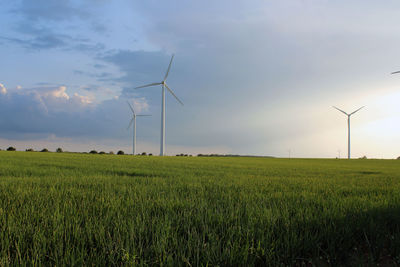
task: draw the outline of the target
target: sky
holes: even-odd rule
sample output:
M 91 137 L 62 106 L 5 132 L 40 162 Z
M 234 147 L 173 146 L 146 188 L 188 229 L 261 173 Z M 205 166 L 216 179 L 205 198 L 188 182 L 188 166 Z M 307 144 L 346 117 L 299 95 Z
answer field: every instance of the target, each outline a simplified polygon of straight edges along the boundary
M 49 148 L 54 151 L 58 146 L 69 151 L 131 151 L 132 129 L 126 130 L 132 115 L 126 101 L 132 102 L 137 114 L 151 114 L 137 119 L 137 151 L 159 154 L 160 135 L 161 86 L 134 90 L 137 86 L 162 80 L 172 54 L 175 56 L 167 82 L 176 95 L 185 103 L 183 107 L 168 92 L 166 103 L 166 151 L 168 155 L 208 153 L 273 156 L 290 157 L 330 158 L 347 156 L 347 117 L 331 107 L 336 106 L 349 113 L 365 105 L 351 120 L 352 157 L 393 158 L 400 157 L 400 75 L 389 74 L 400 69 L 400 2 L 396 0 L 375 1 L 369 0 L 280 0 L 194 1 L 172 0 L 168 1 L 108 0 L 16 0 L 0 1 L 0 149 L 15 146 L 17 150 Z

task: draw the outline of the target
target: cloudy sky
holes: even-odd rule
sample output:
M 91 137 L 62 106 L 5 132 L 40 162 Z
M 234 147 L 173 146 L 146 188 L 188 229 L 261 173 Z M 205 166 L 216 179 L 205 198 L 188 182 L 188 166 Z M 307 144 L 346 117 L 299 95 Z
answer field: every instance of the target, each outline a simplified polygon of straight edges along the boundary
M 104 0 L 17 0 L 0 2 L 0 149 L 15 145 L 18 150 L 62 147 L 69 151 L 107 150 L 130 150 L 132 132 L 126 129 L 130 119 L 130 111 L 126 101 L 132 101 L 138 113 L 153 115 L 137 119 L 137 133 L 138 151 L 159 153 L 161 88 L 157 87 L 133 90 L 136 86 L 162 80 L 172 54 L 176 56 L 167 82 L 185 105 L 181 106 L 171 95 L 167 94 L 167 154 L 184 153 L 223 153 L 278 156 L 309 157 L 345 157 L 347 152 L 347 122 L 345 116 L 332 108 L 333 104 L 349 112 L 363 106 L 367 107 L 352 117 L 352 156 L 359 157 L 391 158 L 400 156 L 400 75 L 389 75 L 393 71 L 400 70 L 400 2 L 396 0 L 375 1 L 369 0 L 282 0 L 194 1 L 172 0 L 168 1 Z

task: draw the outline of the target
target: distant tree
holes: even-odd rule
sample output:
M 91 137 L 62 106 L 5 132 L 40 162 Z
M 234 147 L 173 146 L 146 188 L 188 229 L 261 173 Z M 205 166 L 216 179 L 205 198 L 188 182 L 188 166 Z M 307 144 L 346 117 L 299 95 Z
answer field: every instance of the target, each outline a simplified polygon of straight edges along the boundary
M 7 151 L 16 151 L 16 148 L 14 147 L 9 147 L 8 146 Z
M 365 156 L 358 158 L 361 159 L 366 159 L 368 158 L 364 155 Z
M 62 148 L 57 148 L 56 151 L 58 153 L 62 153 L 63 152 Z
M 203 154 L 199 154 L 196 156 L 201 157 L 203 156 Z
M 48 152 L 50 151 L 46 148 L 44 148 L 40 151 L 43 152 Z
M 99 154 L 107 154 L 103 151 L 100 151 Z
M 112 151 L 110 151 L 109 154 L 114 154 L 114 152 Z
M 33 152 L 35 150 L 31 148 L 24 150 L 27 152 Z
M 144 152 L 140 155 L 145 156 L 148 154 L 145 152 Z
M 396 160 L 400 160 L 400 156 L 396 158 L 398 159 Z
M 152 156 L 154 154 L 150 153 L 149 152 L 148 156 Z
M 95 150 L 92 150 L 88 153 L 92 154 L 96 154 L 99 153 Z
M 120 150 L 116 153 L 119 155 L 124 155 L 125 154 L 124 151 Z

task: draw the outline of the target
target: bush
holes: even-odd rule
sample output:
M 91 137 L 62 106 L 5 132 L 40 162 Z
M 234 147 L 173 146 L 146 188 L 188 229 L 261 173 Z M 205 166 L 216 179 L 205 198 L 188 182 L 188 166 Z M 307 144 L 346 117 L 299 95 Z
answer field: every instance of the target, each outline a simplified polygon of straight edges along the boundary
M 96 154 L 99 153 L 95 150 L 92 150 L 88 153 L 92 154 Z
M 361 159 L 366 159 L 368 158 L 364 155 L 365 156 L 358 158 Z
M 125 154 L 124 151 L 120 150 L 116 153 L 119 155 L 124 155 Z
M 145 156 L 148 154 L 145 152 L 144 152 L 140 155 Z
M 114 154 L 114 152 L 112 151 L 110 151 L 109 154 Z
M 35 151 L 31 148 L 24 150 L 27 152 L 31 152 Z
M 103 151 L 100 151 L 99 154 L 107 154 Z
M 149 152 L 148 156 L 152 156 L 154 154 L 150 153 Z
M 7 150 L 8 151 L 16 151 L 16 148 L 12 147 L 8 147 Z
M 58 153 L 62 153 L 63 152 L 62 148 L 57 148 L 56 151 Z
M 398 159 L 396 160 L 400 160 L 400 156 L 396 158 Z
M 46 148 L 44 148 L 40 151 L 43 152 L 48 152 L 50 151 Z

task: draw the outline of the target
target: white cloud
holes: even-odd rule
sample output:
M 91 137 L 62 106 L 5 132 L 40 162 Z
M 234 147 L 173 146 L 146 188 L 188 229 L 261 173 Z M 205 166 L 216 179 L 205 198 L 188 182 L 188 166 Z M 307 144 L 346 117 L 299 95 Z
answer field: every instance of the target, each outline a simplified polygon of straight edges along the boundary
M 4 94 L 3 95 L 7 94 L 7 90 L 4 85 L 0 83 L 0 94 Z
M 64 86 L 60 86 L 60 87 L 53 89 L 55 88 L 49 88 L 49 90 L 48 91 L 44 90 L 42 91 L 46 91 L 43 94 L 43 96 L 47 97 L 62 98 L 69 100 L 68 99 L 70 98 L 68 94 L 66 92 L 67 88 Z
M 74 93 L 73 98 L 72 96 L 71 100 L 82 105 L 88 105 L 93 103 L 93 97 L 91 96 L 87 96 L 79 95 L 78 93 Z
M 75 137 L 89 137 L 95 140 L 101 138 L 117 138 L 127 136 L 126 126 L 129 121 L 130 112 L 127 103 L 126 105 L 127 98 L 121 97 L 99 102 L 95 102 L 94 96 L 85 96 L 75 92 L 70 97 L 67 87 L 63 86 L 57 87 L 42 87 L 17 89 L 9 90 L 7 95 L 0 94 L 0 114 L 8 114 L 0 117 L 0 137 L 5 138 L 38 139 L 51 135 L 70 138 Z M 137 112 L 145 111 L 149 108 L 145 98 L 131 98 Z M 145 127 L 147 122 L 152 120 L 141 121 L 141 127 Z

